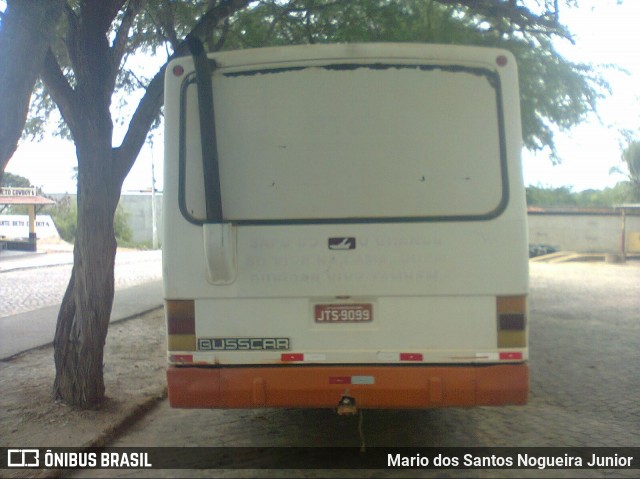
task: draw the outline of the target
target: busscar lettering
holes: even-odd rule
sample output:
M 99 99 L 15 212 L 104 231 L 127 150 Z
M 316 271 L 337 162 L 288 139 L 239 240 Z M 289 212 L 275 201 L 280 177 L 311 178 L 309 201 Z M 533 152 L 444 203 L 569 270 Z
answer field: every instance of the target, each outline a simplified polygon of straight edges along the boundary
M 199 351 L 259 351 L 282 350 L 290 350 L 290 342 L 289 338 L 198 338 L 197 346 Z

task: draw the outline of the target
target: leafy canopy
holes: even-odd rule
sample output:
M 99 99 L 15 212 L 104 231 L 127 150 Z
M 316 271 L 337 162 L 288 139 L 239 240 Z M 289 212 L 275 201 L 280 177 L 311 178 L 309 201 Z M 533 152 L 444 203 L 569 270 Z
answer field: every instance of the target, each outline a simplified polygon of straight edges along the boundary
M 554 161 L 559 161 L 554 142 L 554 129 L 566 130 L 583 121 L 588 114 L 596 110 L 597 103 L 609 90 L 597 67 L 571 62 L 558 53 L 553 43 L 557 41 L 572 41 L 571 34 L 559 21 L 561 10 L 579 6 L 577 0 L 527 0 L 263 0 L 239 9 L 204 37 L 210 51 L 309 43 L 393 41 L 475 45 L 506 48 L 513 52 L 519 63 L 523 137 L 525 146 L 532 151 L 547 150 Z M 123 65 L 115 83 L 119 92 L 111 109 L 129 111 L 129 100 L 138 98 L 160 66 L 216 1 L 202 0 L 179 2 L 167 0 L 130 0 L 127 4 L 138 4 L 126 48 Z M 32 136 L 42 135 L 54 105 L 40 84 L 25 132 Z M 66 49 L 68 23 L 74 16 L 68 14 L 59 26 L 59 36 L 53 47 L 59 62 L 72 87 L 75 83 Z M 77 12 L 82 4 L 81 0 L 68 0 L 68 11 Z M 70 134 L 63 121 L 59 119 L 58 134 Z M 128 10 L 123 7 L 114 26 L 123 21 Z M 126 114 L 116 113 L 113 118 L 128 118 Z
M 554 138 L 554 126 L 561 130 L 568 129 L 584 120 L 587 115 L 596 110 L 597 101 L 609 91 L 607 83 L 593 66 L 573 63 L 560 55 L 554 47 L 554 41 L 572 41 L 571 35 L 559 22 L 558 2 L 518 2 L 478 0 L 472 1 L 401 0 L 397 1 L 378 1 L 364 0 L 340 1 L 303 0 L 287 3 L 266 1 L 241 12 L 233 19 L 224 47 L 228 49 L 307 43 L 393 41 L 472 45 L 507 48 L 516 56 L 519 66 L 524 145 L 531 151 L 547 150 L 553 160 L 558 161 Z M 563 2 L 563 8 L 577 7 L 575 1 Z M 530 5 L 538 7 L 538 14 L 528 9 Z

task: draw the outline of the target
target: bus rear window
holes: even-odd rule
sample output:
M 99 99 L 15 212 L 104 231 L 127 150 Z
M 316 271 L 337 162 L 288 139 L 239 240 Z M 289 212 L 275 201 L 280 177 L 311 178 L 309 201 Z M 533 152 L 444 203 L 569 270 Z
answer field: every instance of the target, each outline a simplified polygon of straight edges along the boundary
M 441 65 L 374 64 L 316 65 L 228 71 L 221 69 L 212 74 L 224 220 L 243 224 L 306 222 L 310 223 L 485 219 L 498 215 L 506 206 L 508 192 L 500 84 L 498 73 L 487 68 Z M 191 222 L 203 222 L 205 218 L 203 170 L 200 150 L 196 84 L 191 76 L 183 84 L 181 105 L 181 209 Z

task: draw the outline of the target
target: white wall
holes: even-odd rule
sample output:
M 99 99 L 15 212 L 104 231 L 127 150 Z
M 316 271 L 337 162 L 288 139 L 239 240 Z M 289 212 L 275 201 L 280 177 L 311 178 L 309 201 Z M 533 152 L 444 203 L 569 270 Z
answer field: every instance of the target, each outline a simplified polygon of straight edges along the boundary
M 4 215 L 3 213 L 0 217 L 0 237 L 5 237 L 9 239 L 29 238 L 29 215 Z M 36 214 L 36 232 L 37 238 L 51 238 L 49 237 L 59 238 L 59 234 L 53 221 L 49 215 L 42 215 Z
M 528 218 L 529 228 L 529 244 L 548 244 L 560 250 L 583 252 L 617 252 L 621 251 L 622 220 L 620 214 L 612 210 L 609 214 L 569 213 L 555 213 L 529 212 Z M 628 252 L 640 252 L 640 250 L 632 251 L 632 247 L 636 246 L 631 236 L 640 233 L 640 215 L 626 215 L 626 226 L 627 236 L 626 240 Z

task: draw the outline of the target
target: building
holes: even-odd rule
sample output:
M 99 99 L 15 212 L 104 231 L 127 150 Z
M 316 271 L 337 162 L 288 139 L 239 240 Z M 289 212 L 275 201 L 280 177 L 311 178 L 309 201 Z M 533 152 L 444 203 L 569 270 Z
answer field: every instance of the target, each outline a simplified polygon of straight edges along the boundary
M 18 224 L 21 220 L 13 218 L 13 220 L 3 219 L 0 225 L 4 231 L 0 236 L 0 248 L 12 250 L 33 251 L 37 251 L 36 218 L 37 211 L 42 207 L 48 205 L 55 204 L 55 201 L 38 195 L 35 187 L 20 188 L 18 187 L 4 187 L 0 189 L 0 208 L 3 210 L 8 207 L 15 206 L 26 206 L 28 210 L 27 221 L 22 221 L 24 225 Z

